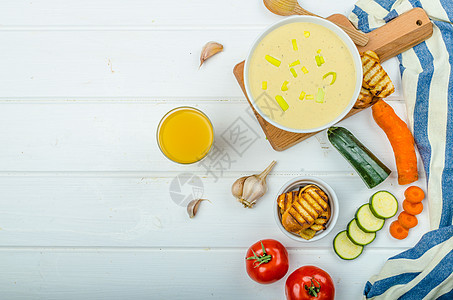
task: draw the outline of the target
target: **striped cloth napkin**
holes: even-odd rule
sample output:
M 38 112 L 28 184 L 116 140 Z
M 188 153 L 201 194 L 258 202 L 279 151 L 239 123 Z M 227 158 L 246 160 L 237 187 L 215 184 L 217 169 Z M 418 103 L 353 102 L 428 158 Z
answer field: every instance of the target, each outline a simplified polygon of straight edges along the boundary
M 367 33 L 383 25 L 399 15 L 415 7 L 421 7 L 427 12 L 434 25 L 434 32 L 431 38 L 398 56 L 402 78 L 402 83 L 409 119 L 409 126 L 412 131 L 424 165 L 428 180 L 427 200 L 428 199 L 431 231 L 424 235 L 416 246 L 389 259 L 384 265 L 379 274 L 372 277 L 366 284 L 364 291 L 364 299 L 453 299 L 453 228 L 452 224 L 453 204 L 453 23 L 453 0 L 359 0 L 349 18 L 357 28 Z

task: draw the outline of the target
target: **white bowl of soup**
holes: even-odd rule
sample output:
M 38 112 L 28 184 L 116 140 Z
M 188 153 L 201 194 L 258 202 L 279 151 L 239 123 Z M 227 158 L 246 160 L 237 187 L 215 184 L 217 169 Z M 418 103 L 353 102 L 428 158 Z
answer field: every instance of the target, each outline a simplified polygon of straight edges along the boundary
M 356 46 L 345 32 L 333 23 L 321 18 L 309 16 L 292 16 L 272 25 L 263 32 L 252 45 L 246 60 L 244 70 L 244 82 L 247 95 L 255 110 L 269 123 L 283 130 L 298 133 L 307 133 L 319 131 L 329 127 L 342 119 L 351 110 L 359 95 L 363 79 L 361 59 Z

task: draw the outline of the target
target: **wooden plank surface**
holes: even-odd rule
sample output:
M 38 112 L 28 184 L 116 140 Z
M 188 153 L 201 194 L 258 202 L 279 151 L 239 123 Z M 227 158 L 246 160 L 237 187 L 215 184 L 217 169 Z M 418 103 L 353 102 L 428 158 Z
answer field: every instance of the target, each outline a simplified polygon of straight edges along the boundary
M 269 178 L 270 190 L 253 209 L 245 209 L 227 192 L 235 178 L 227 176 L 218 181 L 202 179 L 202 197 L 210 199 L 212 203 L 203 203 L 196 218 L 189 220 L 184 206 L 180 206 L 170 194 L 170 184 L 175 176 L 115 178 L 89 176 L 77 177 L 73 176 L 3 177 L 0 186 L 0 196 L 3 201 L 8 203 L 8 210 L 0 211 L 1 229 L 0 233 L 4 241 L 4 245 L 18 247 L 50 247 L 54 246 L 63 247 L 188 247 L 202 248 L 209 247 L 244 247 L 254 240 L 264 237 L 278 239 L 289 247 L 318 248 L 330 250 L 333 238 L 354 216 L 355 211 L 375 192 L 382 189 L 391 190 L 402 201 L 404 189 L 393 185 L 397 178 L 392 177 L 379 187 L 369 191 L 358 176 L 351 175 L 325 175 L 320 177 L 331 185 L 337 194 L 341 206 L 337 224 L 329 236 L 317 242 L 302 244 L 286 237 L 279 230 L 274 219 L 274 206 L 279 188 L 294 176 L 275 174 Z M 402 249 L 414 244 L 418 239 L 421 232 L 428 230 L 427 214 L 426 209 L 419 219 L 419 226 L 411 232 L 410 237 L 395 244 L 388 232 L 390 222 L 386 222 L 385 228 L 378 235 L 375 242 L 367 248 L 397 248 Z M 365 261 L 369 258 L 366 250 L 360 260 Z M 181 194 L 186 194 L 188 190 L 182 189 Z
M 45 100 L 49 101 L 62 100 L 77 101 L 90 100 L 122 101 L 173 100 L 189 101 L 198 100 L 231 100 L 244 101 L 244 97 L 232 73 L 233 66 L 245 58 L 254 39 L 265 26 L 247 26 L 228 28 L 209 27 L 205 29 L 179 30 L 163 28 L 140 30 L 93 30 L 58 27 L 52 30 L 0 30 L 1 55 L 0 66 L 1 93 L 0 100 Z M 200 52 L 204 44 L 212 39 L 224 44 L 225 50 L 207 61 L 202 68 L 198 69 Z M 398 88 L 391 99 L 401 99 L 402 94 L 399 88 L 399 68 L 394 62 L 384 65 Z M 153 75 L 157 70 L 160 72 L 158 77 Z
M 267 12 L 259 1 L 220 0 L 168 1 L 146 0 L 82 0 L 72 3 L 53 0 L 18 1 L 0 2 L 0 203 L 0 254 L 0 299 L 255 299 L 282 299 L 284 280 L 269 286 L 261 286 L 248 279 L 243 266 L 244 253 L 250 244 L 262 238 L 276 238 L 289 247 L 291 271 L 304 264 L 316 264 L 327 270 L 335 280 L 339 299 L 359 299 L 366 280 L 378 271 L 388 257 L 412 246 L 427 229 L 428 217 L 426 210 L 419 218 L 420 224 L 405 241 L 394 242 L 385 228 L 360 259 L 345 263 L 334 255 L 330 244 L 334 234 L 343 229 L 356 207 L 367 200 L 373 190 L 368 190 L 354 171 L 328 143 L 324 132 L 282 153 L 275 152 L 266 140 L 231 72 L 232 67 L 245 56 L 253 40 L 266 26 L 280 18 Z M 342 204 L 338 224 L 327 238 L 316 243 L 300 244 L 290 240 L 277 229 L 272 213 L 273 199 L 282 184 L 294 177 L 307 175 L 321 177 L 335 188 Z M 180 105 L 191 105 L 203 110 L 211 119 L 215 128 L 215 146 L 233 159 L 222 172 L 214 167 L 211 157 L 198 164 L 181 166 L 166 160 L 159 151 L 155 142 L 155 131 L 162 114 Z M 246 210 L 230 196 L 229 188 L 235 178 L 260 171 L 274 158 L 278 163 L 269 178 L 269 192 L 253 210 Z M 342 122 L 390 168 L 395 169 L 392 151 L 385 136 L 373 121 L 369 109 Z M 170 188 L 172 181 L 184 172 L 198 176 L 203 184 L 203 194 L 214 203 L 204 203 L 195 219 L 189 221 L 183 208 L 172 199 Z M 322 16 L 350 12 L 355 1 L 323 0 L 322 6 L 316 1 L 305 1 L 304 7 Z M 398 90 L 388 101 L 400 116 L 406 118 L 397 62 L 392 59 L 384 64 Z M 200 48 L 210 39 L 224 43 L 225 51 L 211 59 L 198 71 Z M 246 129 L 253 139 L 246 151 L 232 142 L 229 130 L 235 126 Z M 397 185 L 395 173 L 381 186 L 402 197 L 404 188 Z
M 8 147 L 0 147 L 0 173 L 17 172 L 118 172 L 140 172 L 157 175 L 162 172 L 205 172 L 205 168 L 199 164 L 181 166 L 163 158 L 155 141 L 155 132 L 161 116 L 173 108 L 188 103 L 183 101 L 114 102 L 102 100 L 94 103 L 83 101 L 72 101 L 51 103 L 33 100 L 32 103 L 2 103 L 0 114 L 0 127 L 9 129 L 0 132 L 0 143 Z M 212 120 L 215 130 L 215 147 L 229 154 L 232 160 L 225 172 L 247 173 L 261 169 L 274 159 L 279 161 L 274 170 L 292 175 L 302 171 L 315 174 L 326 174 L 326 172 L 354 172 L 345 160 L 337 160 L 340 156 L 330 145 L 324 132 L 282 153 L 274 151 L 269 145 L 245 100 L 239 101 L 212 101 L 198 100 L 189 102 L 205 112 Z M 342 125 L 348 128 L 384 162 L 393 169 L 395 168 L 392 151 L 384 134 L 371 117 L 371 108 L 342 122 Z M 242 148 L 236 148 L 229 129 L 236 126 L 242 130 L 248 130 L 249 147 L 245 153 Z M 400 116 L 405 117 L 405 108 L 400 101 L 391 101 Z
M 245 273 L 243 262 L 236 258 L 245 256 L 245 250 L 233 248 L 196 250 L 192 249 L 139 249 L 119 248 L 114 251 L 95 248 L 89 249 L 50 249 L 35 248 L 26 250 L 18 249 L 2 249 L 1 254 L 8 257 L 8 262 L 0 260 L 0 267 L 9 271 L 0 275 L 0 288 L 5 299 L 92 299 L 202 299 L 231 299 L 233 294 L 236 299 L 284 299 L 284 280 L 266 286 L 260 285 L 250 280 Z M 368 268 L 363 268 L 363 261 L 350 263 L 337 260 L 328 249 L 289 249 L 289 257 L 292 261 L 291 272 L 299 265 L 315 264 L 325 269 L 330 269 L 332 264 L 338 265 L 338 269 L 329 271 L 337 287 L 336 299 L 359 299 L 360 297 L 353 298 L 363 287 L 363 282 L 353 274 L 360 274 L 364 277 L 372 276 L 373 270 L 380 267 L 382 262 L 372 259 L 366 262 Z M 399 250 L 392 249 L 370 250 L 370 258 L 378 256 L 391 256 L 397 254 Z M 345 275 L 340 268 L 346 268 L 350 271 Z

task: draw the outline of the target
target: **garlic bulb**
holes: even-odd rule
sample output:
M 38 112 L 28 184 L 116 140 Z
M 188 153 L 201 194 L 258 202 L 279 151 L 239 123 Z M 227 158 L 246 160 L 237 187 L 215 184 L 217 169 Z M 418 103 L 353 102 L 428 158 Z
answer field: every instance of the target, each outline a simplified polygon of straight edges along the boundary
M 262 197 L 267 191 L 267 187 L 266 178 L 276 163 L 274 160 L 262 173 L 249 176 L 242 177 L 238 179 L 233 183 L 232 188 L 232 194 L 245 206 L 243 207 L 252 208 L 258 199 Z
M 211 41 L 212 42 L 208 42 L 203 48 L 200 57 L 200 62 L 199 69 L 205 61 L 216 54 L 223 51 L 223 45 L 219 43 Z

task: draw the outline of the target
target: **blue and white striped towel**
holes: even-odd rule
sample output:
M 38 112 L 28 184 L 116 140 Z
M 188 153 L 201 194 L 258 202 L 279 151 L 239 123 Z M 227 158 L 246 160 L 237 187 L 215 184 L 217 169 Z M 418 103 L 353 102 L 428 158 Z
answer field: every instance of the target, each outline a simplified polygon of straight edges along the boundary
M 431 38 L 398 56 L 402 78 L 402 83 L 409 119 L 409 125 L 412 131 L 424 165 L 428 180 L 428 197 L 431 231 L 425 234 L 415 247 L 389 259 L 379 274 L 372 277 L 366 284 L 364 292 L 364 299 L 453 299 L 453 227 L 452 223 L 453 207 L 453 23 L 453 0 L 358 0 L 350 18 L 355 26 L 365 32 L 369 32 L 414 7 L 424 8 L 434 25 L 434 32 Z

